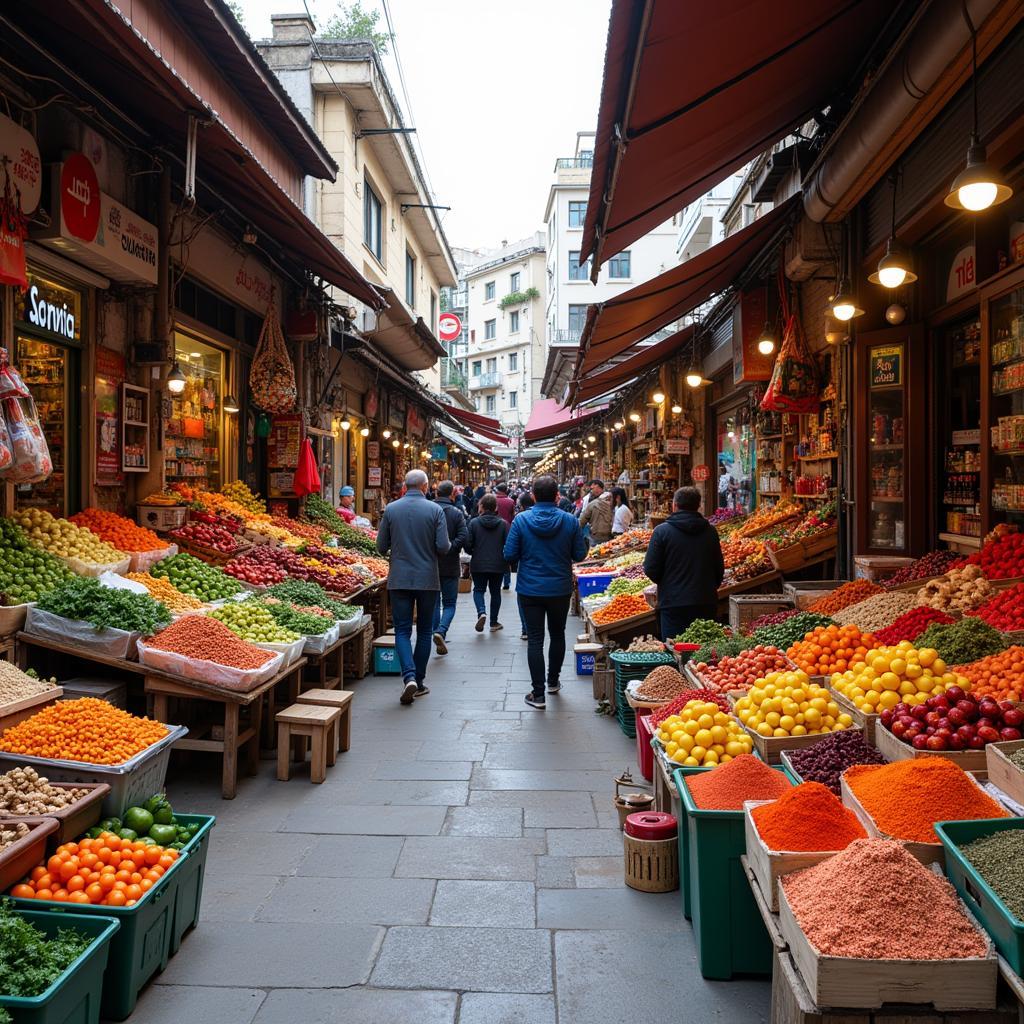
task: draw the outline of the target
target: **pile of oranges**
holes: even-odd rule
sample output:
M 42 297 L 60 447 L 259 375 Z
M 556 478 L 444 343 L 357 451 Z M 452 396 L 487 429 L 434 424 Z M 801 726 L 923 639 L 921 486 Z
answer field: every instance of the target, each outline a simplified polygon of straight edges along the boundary
M 113 833 L 104 832 L 94 839 L 87 838 L 61 845 L 45 863 L 34 868 L 28 878 L 13 887 L 9 895 L 18 898 L 119 907 L 132 907 L 155 885 L 178 858 L 178 851 L 136 841 L 123 840 Z
M 602 625 L 639 615 L 650 613 L 651 607 L 643 596 L 639 595 L 620 594 L 614 597 L 612 601 L 595 612 L 592 616 L 592 620 L 596 623 Z
M 829 676 L 835 672 L 843 672 L 856 662 L 864 660 L 868 651 L 876 645 L 871 633 L 862 633 L 858 627 L 852 624 L 841 626 L 833 624 L 818 627 L 805 635 L 803 640 L 792 645 L 787 652 L 788 657 L 803 671 L 810 676 Z
M 90 507 L 70 517 L 70 521 L 78 526 L 86 528 L 122 552 L 142 552 L 167 548 L 167 544 L 160 539 L 155 532 L 143 527 L 124 517 L 112 512 Z

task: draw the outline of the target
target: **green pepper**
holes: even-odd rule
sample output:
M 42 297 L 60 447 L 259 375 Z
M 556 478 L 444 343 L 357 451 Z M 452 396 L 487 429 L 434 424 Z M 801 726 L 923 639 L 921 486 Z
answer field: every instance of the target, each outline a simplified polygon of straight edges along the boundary
M 176 842 L 171 844 L 166 848 L 179 851 L 184 848 L 185 844 L 181 842 Z
M 158 845 L 154 839 L 147 835 L 139 837 L 138 842 L 139 842 L 147 846 L 150 845 Z
M 177 830 L 172 826 L 164 824 L 154 824 L 150 830 L 149 835 L 159 846 L 167 846 L 177 840 Z
M 99 825 L 89 829 L 86 834 L 88 838 L 94 839 L 99 837 L 102 834 L 103 830 Z
M 135 830 L 128 828 L 123 828 L 118 833 L 120 839 L 130 842 L 135 842 L 138 838 L 138 834 Z

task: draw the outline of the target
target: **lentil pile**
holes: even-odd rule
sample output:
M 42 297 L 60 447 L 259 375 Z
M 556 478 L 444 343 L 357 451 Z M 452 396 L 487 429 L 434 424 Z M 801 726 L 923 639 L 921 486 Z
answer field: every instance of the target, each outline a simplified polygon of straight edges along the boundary
M 64 789 L 51 785 L 48 779 L 39 775 L 30 765 L 13 769 L 0 776 L 0 814 L 8 814 L 16 816 L 45 815 L 61 810 L 72 805 L 86 796 L 90 790 L 78 788 Z
M 55 687 L 53 683 L 31 677 L 19 669 L 12 663 L 5 660 L 0 660 L 0 705 L 9 703 L 42 693 Z
M 897 591 L 879 593 L 848 607 L 835 612 L 833 616 L 835 622 L 841 625 L 855 624 L 861 631 L 871 632 L 889 625 L 918 603 L 915 594 Z
M 1024 746 L 1009 755 L 1009 760 L 1017 767 L 1024 771 Z
M 961 852 L 1004 903 L 1018 921 L 1024 920 L 1024 830 L 1016 829 L 1001 831 L 976 839 L 961 848 Z
M 725 764 L 707 773 L 686 777 L 686 782 L 695 806 L 705 810 L 742 810 L 744 802 L 750 800 L 775 800 L 792 787 L 791 782 L 783 773 L 772 768 L 751 754 L 741 754 Z
M 836 851 L 844 849 L 854 840 L 866 838 L 866 833 L 855 814 L 849 809 L 826 787 L 816 782 L 805 782 L 786 791 L 774 802 L 754 808 L 751 814 L 759 835 L 769 849 L 776 851 Z
M 847 768 L 857 764 L 886 764 L 885 758 L 877 749 L 865 743 L 861 730 L 846 730 L 831 733 L 821 740 L 806 748 L 788 751 L 787 755 L 794 770 L 804 781 L 811 781 L 823 784 L 838 796 L 841 792 L 840 777 Z
M 883 839 L 859 839 L 839 853 L 815 866 L 782 877 L 782 887 L 795 917 L 813 947 L 823 955 L 867 959 L 957 959 L 986 956 L 987 943 L 962 910 L 953 888 L 909 854 L 901 844 Z
M 935 822 L 1009 817 L 1008 813 L 995 801 L 982 791 L 958 765 L 941 757 L 925 757 L 894 762 L 880 766 L 854 765 L 846 771 L 844 777 L 848 786 L 880 831 L 896 839 L 928 843 L 939 842 L 933 826 Z
M 201 660 L 205 660 L 240 669 L 256 669 L 263 665 L 275 655 L 243 640 L 221 622 L 203 615 L 188 615 L 181 618 L 147 641 L 147 646 Z
M 637 698 L 647 701 L 668 700 L 676 696 L 689 686 L 676 669 L 668 665 L 661 665 L 651 671 L 640 684 L 637 688 L 636 693 Z
M 882 587 L 866 579 L 857 579 L 846 583 L 825 595 L 809 607 L 809 611 L 831 615 L 840 610 L 858 603 L 872 596 L 884 592 Z

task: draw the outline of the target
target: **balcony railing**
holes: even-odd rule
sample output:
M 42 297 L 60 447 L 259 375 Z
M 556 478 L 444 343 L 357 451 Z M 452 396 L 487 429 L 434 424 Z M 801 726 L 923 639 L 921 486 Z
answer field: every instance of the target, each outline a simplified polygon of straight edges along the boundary
M 499 386 L 501 379 L 501 374 L 497 372 L 491 372 L 471 377 L 469 384 L 471 389 L 481 389 Z
M 566 169 L 581 169 L 593 167 L 593 156 L 585 156 L 583 157 L 574 157 L 556 158 L 555 170 Z
M 466 393 L 468 389 L 468 380 L 466 375 L 452 359 L 441 359 L 441 381 L 442 387 L 455 389 Z
M 549 343 L 559 345 L 578 345 L 581 337 L 582 329 L 570 328 L 568 329 L 555 329 L 548 332 Z

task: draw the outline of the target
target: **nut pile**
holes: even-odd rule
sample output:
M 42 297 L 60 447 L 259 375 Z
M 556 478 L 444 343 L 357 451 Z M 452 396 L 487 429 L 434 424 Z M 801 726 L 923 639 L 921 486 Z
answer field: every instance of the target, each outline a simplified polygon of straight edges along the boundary
M 665 646 L 663 642 L 652 635 L 648 634 L 634 639 L 626 649 L 630 652 L 665 652 Z
M 680 673 L 670 665 L 661 665 L 651 671 L 636 689 L 636 695 L 638 699 L 646 701 L 656 701 L 669 700 L 676 696 L 689 686 Z
M 23 816 L 51 814 L 75 803 L 89 794 L 87 789 L 65 789 L 52 786 L 47 778 L 40 776 L 30 765 L 13 769 L 0 776 L 0 814 Z
M 27 824 L 20 822 L 13 825 L 8 825 L 0 826 L 0 851 L 12 845 L 29 833 L 29 828 Z
M 5 660 L 0 660 L 0 705 L 13 702 L 29 696 L 33 696 L 54 688 L 54 683 L 34 678 L 21 671 L 12 663 Z
M 944 611 L 958 611 L 965 612 L 977 607 L 986 601 L 996 592 L 980 568 L 975 565 L 967 565 L 962 568 L 951 570 L 946 577 L 934 580 L 928 583 L 917 592 L 916 603 L 925 605 Z
M 840 610 L 831 617 L 841 625 L 854 624 L 863 632 L 871 632 L 888 626 L 907 611 L 918 604 L 916 594 L 896 591 L 876 594 L 856 604 Z

